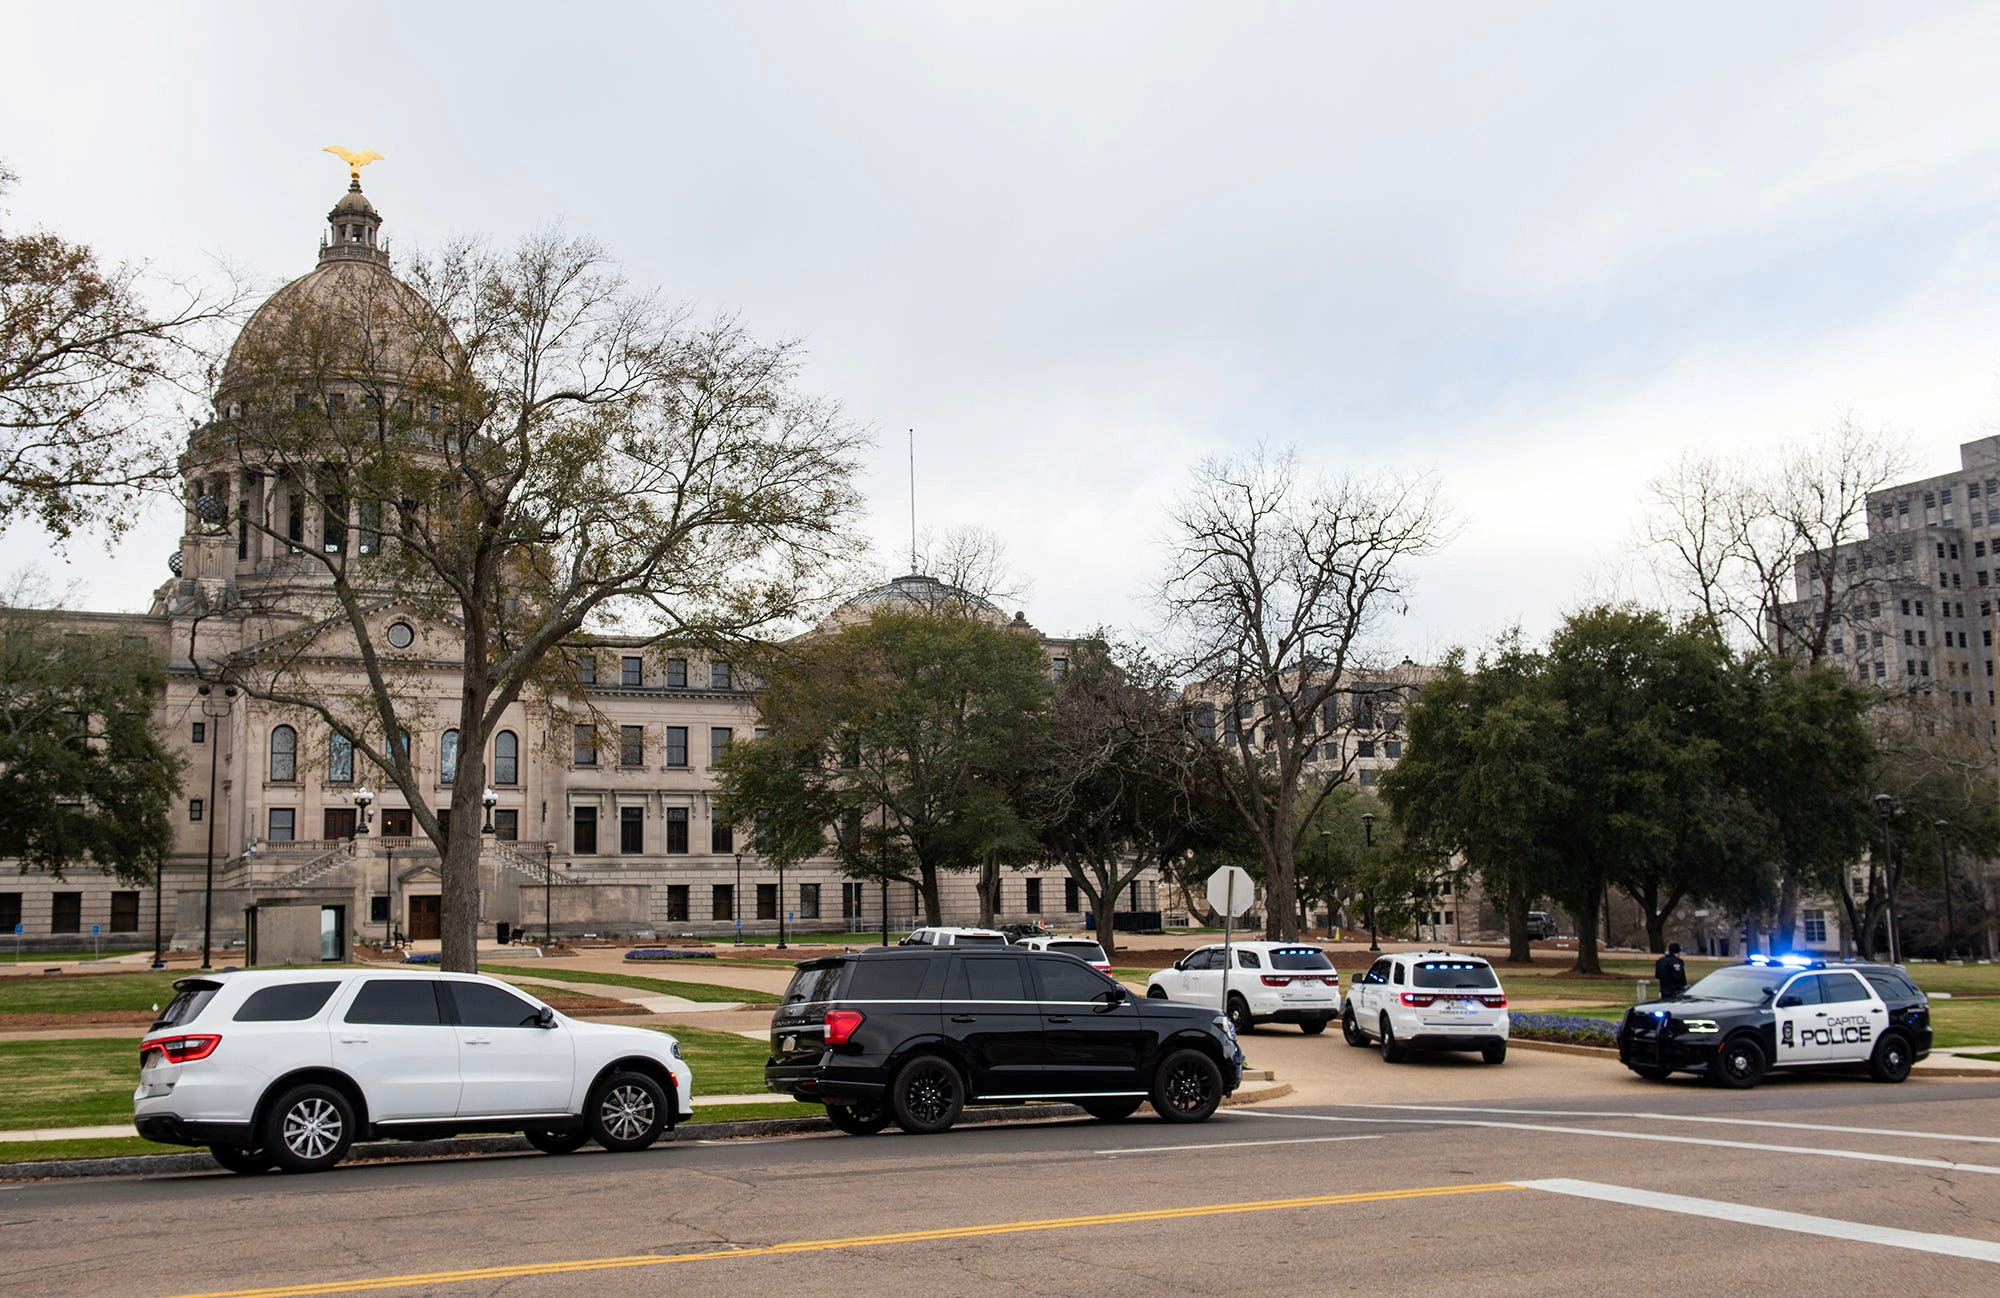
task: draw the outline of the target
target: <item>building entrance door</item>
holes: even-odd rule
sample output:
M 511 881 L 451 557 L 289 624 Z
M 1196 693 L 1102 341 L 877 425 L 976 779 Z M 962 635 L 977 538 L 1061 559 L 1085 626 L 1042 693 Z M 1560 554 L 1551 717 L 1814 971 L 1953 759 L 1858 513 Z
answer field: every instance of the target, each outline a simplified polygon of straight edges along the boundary
M 413 813 L 408 809 L 385 808 L 380 813 L 381 832 L 384 837 L 411 837 L 413 833 Z
M 340 840 L 354 837 L 357 823 L 355 808 L 329 808 L 323 812 L 323 838 L 327 840 Z
M 440 897 L 435 895 L 425 896 L 408 897 L 409 923 L 409 937 L 412 941 L 435 940 L 440 938 Z

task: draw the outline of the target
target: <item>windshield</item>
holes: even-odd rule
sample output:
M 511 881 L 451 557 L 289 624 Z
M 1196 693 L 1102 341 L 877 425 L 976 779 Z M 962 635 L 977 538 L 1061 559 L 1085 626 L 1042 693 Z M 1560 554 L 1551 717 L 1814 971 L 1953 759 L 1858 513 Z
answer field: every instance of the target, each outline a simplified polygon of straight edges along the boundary
M 1696 982 L 1685 993 L 1686 997 L 1726 1000 L 1755 1004 L 1766 998 L 1795 971 L 1791 970 L 1739 966 L 1717 970 Z
M 218 982 L 188 979 L 176 983 L 176 994 L 152 1024 L 150 1030 L 179 1027 L 194 1021 L 223 985 Z
M 1100 944 L 1095 942 L 1078 940 L 1052 942 L 1047 945 L 1046 950 L 1058 952 L 1089 962 L 1106 962 L 1106 957 Z
M 1493 989 L 1499 986 L 1497 978 L 1490 966 L 1482 962 L 1430 960 L 1417 963 L 1413 972 L 1413 983 L 1416 987 L 1430 989 Z
M 1321 949 L 1307 947 L 1278 949 L 1271 952 L 1271 967 L 1276 970 L 1295 971 L 1325 971 L 1333 969 L 1331 962 Z
M 954 944 L 961 946 L 992 945 L 998 946 L 1007 944 L 1005 938 L 998 934 L 959 934 L 954 939 Z

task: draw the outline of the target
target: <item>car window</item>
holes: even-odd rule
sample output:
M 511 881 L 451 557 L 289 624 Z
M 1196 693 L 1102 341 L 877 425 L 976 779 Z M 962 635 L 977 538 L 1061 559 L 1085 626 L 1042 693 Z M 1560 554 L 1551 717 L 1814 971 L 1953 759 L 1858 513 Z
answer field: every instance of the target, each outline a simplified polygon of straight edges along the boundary
M 1688 989 L 1686 995 L 1691 998 L 1705 998 L 1757 1004 L 1769 997 L 1785 976 L 1783 971 L 1747 966 L 1735 966 L 1717 970 L 1705 976 Z
M 1822 1003 L 1818 977 L 1813 975 L 1805 975 L 1793 979 L 1791 983 L 1782 989 L 1777 999 L 1777 1004 L 1782 1007 L 1793 1004 L 1800 1005 L 1813 1005 Z
M 1500 985 L 1491 967 L 1483 962 L 1456 960 L 1427 960 L 1416 963 L 1413 972 L 1414 986 L 1430 989 L 1496 989 Z
M 381 978 L 366 980 L 345 1014 L 346 1022 L 391 1025 L 438 1025 L 442 1022 L 435 990 L 436 980 L 412 978 Z
M 1829 1004 L 1845 1003 L 1870 1000 L 1870 995 L 1866 987 L 1854 973 L 1845 971 L 1826 972 L 1817 976 L 1822 1002 Z
M 1003 946 L 1008 945 L 1006 937 L 995 934 L 960 934 L 954 936 L 954 944 L 962 946 Z
M 256 1022 L 303 1021 L 312 1018 L 323 1008 L 339 984 L 335 981 L 314 981 L 279 985 L 259 989 L 248 997 L 233 1016 L 235 1022 Z
M 1374 985 L 1385 985 L 1388 979 L 1390 961 L 1383 959 L 1375 962 L 1364 976 L 1364 981 Z
M 1254 951 L 1238 949 L 1237 954 L 1237 968 L 1262 968 L 1262 961 L 1260 955 Z
M 1021 962 L 1011 958 L 985 958 L 973 957 L 960 960 L 953 978 L 952 999 L 969 1001 L 1026 1002 L 1032 999 L 1023 983 Z
M 1101 945 L 1095 942 L 1076 940 L 1045 942 L 1042 949 L 1067 955 L 1086 961 L 1105 961 L 1106 957 Z
M 1329 971 L 1334 967 L 1321 949 L 1309 947 L 1276 949 L 1271 954 L 1271 965 L 1273 969 L 1291 971 Z
M 221 988 L 222 983 L 209 981 L 189 981 L 178 987 L 175 995 L 151 1025 L 152 1029 L 170 1028 L 182 1026 L 196 1019 Z
M 524 1028 L 535 1026 L 540 1012 L 538 1006 L 502 988 L 488 984 L 451 981 L 448 985 L 456 1006 L 459 1025 L 470 1027 L 491 1027 Z
M 921 999 L 926 974 L 935 962 L 930 958 L 878 958 L 851 961 L 843 999 L 880 1001 Z
M 1390 984 L 1400 986 L 1405 984 L 1405 969 L 1403 963 L 1391 961 Z
M 1068 957 L 1033 961 L 1035 976 L 1040 986 L 1040 998 L 1046 1002 L 1082 1002 L 1091 1001 L 1112 989 L 1113 984 L 1088 966 Z
M 1187 958 L 1183 965 L 1183 972 L 1197 972 L 1206 970 L 1212 967 L 1213 952 L 1207 949 L 1203 949 L 1195 952 Z
M 803 968 L 796 971 L 784 995 L 784 1004 L 815 1003 L 825 1001 L 830 997 L 841 966 L 837 963 Z
M 1916 1000 L 1921 999 L 1921 994 L 1915 986 L 1897 972 L 1885 971 L 1869 971 L 1863 975 L 1885 1001 Z

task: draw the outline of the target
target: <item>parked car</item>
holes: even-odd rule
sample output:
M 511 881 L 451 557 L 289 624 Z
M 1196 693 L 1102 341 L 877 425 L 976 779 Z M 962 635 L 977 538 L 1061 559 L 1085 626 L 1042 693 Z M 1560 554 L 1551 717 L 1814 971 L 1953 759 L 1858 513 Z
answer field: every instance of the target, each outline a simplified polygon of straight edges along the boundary
M 1054 936 L 1019 938 L 1014 944 L 1029 950 L 1049 951 L 1070 956 L 1083 961 L 1102 973 L 1110 976 L 1111 966 L 1101 944 L 1091 939 Z
M 1196 950 L 1170 968 L 1156 972 L 1148 980 L 1147 997 L 1209 1006 L 1226 1012 L 1239 1035 L 1267 1022 L 1297 1024 L 1307 1035 L 1319 1035 L 1340 1014 L 1340 977 L 1322 949 L 1309 945 L 1264 941 L 1232 943 L 1234 968 L 1229 970 L 1226 1002 L 1224 990 L 1224 945 L 1217 944 Z
M 909 1133 L 936 1133 L 952 1127 L 965 1106 L 1054 1099 L 1074 1102 L 1102 1121 L 1122 1121 L 1147 1101 L 1169 1122 L 1204 1121 L 1240 1082 L 1242 1058 L 1226 1020 L 1211 1010 L 1133 998 L 1125 988 L 1070 956 L 1011 947 L 924 947 L 869 949 L 801 962 L 772 1020 L 766 1086 L 802 1101 L 823 1104 L 833 1125 L 851 1134 L 875 1134 L 892 1121 Z
M 591 1139 L 615 1152 L 647 1148 L 691 1110 L 691 1072 L 670 1034 L 576 1021 L 492 978 L 436 972 L 303 970 L 226 972 L 176 980 L 176 994 L 141 1041 L 134 1123 L 141 1135 L 157 1142 L 208 1147 L 218 1162 L 236 1172 L 325 1170 L 338 1163 L 357 1139 L 433 1139 L 465 1132 L 519 1131 L 546 1153 L 572 1152 Z
M 999 930 L 1010 942 L 1019 943 L 1025 939 L 1056 936 L 1055 931 L 1048 926 L 1039 922 L 1010 922 L 999 925 Z
M 1490 963 L 1480 956 L 1433 951 L 1382 956 L 1350 986 L 1342 1016 L 1343 1035 L 1350 1046 L 1363 1047 L 1375 1041 L 1385 1062 L 1401 1062 L 1410 1050 L 1478 1051 L 1488 1065 L 1505 1061 L 1510 1026 L 1507 997 Z
M 1555 926 L 1551 918 L 1546 912 L 1529 911 L 1526 918 L 1526 936 L 1531 940 L 1547 940 L 1556 937 Z
M 899 945 L 956 946 L 1003 946 L 1008 944 L 1008 937 L 999 930 L 958 926 L 931 926 L 917 929 L 900 941 Z
M 1660 1081 L 1676 1070 L 1696 1073 L 1729 1088 L 1753 1088 L 1772 1068 L 1865 1067 L 1877 1081 L 1898 1083 L 1931 1051 L 1932 1039 L 1928 1000 L 1900 967 L 1863 962 L 1833 963 L 1802 957 L 1758 958 L 1712 971 L 1676 998 L 1645 1003 L 1628 1010 L 1618 1032 L 1620 1060 L 1641 1077 Z

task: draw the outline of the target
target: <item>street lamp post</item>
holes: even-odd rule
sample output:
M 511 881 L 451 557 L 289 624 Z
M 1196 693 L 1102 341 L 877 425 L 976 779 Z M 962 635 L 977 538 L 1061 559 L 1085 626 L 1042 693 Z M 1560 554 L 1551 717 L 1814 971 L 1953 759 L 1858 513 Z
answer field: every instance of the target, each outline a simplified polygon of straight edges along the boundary
M 481 799 L 485 814 L 485 818 L 482 830 L 483 834 L 491 835 L 496 832 L 493 817 L 494 810 L 498 800 L 497 795 L 490 785 L 483 790 Z
M 786 886 L 784 861 L 778 862 L 779 888 L 777 913 L 778 923 L 778 933 L 777 950 L 787 950 L 786 917 Z
M 1371 936 L 1370 951 L 1377 952 L 1381 951 L 1376 925 L 1372 886 L 1364 893 L 1367 909 L 1367 919 Z M 1375 817 L 1373 813 L 1362 813 L 1362 818 L 1364 825 L 1365 847 L 1372 852 L 1372 828 Z
M 742 903 L 742 854 L 737 851 L 734 855 L 735 867 L 735 883 L 732 893 L 732 914 L 735 930 L 735 944 L 740 945 L 742 941 L 742 921 L 741 917 Z
M 1948 820 L 1941 818 L 1934 821 L 1934 828 L 1938 836 L 1941 874 L 1943 881 L 1946 921 L 1945 957 L 1949 959 L 1955 948 L 1955 926 L 1949 856 L 1944 832 L 1949 828 Z
M 385 954 L 393 944 L 393 912 L 394 848 L 389 848 L 385 851 L 384 938 L 383 949 Z
M 211 750 L 211 777 L 208 801 L 204 808 L 204 816 L 207 821 L 207 840 L 204 894 L 203 946 L 201 969 L 205 972 L 211 970 L 212 917 L 215 840 L 217 774 L 220 740 L 220 729 L 217 723 L 229 716 L 238 690 L 233 686 L 226 686 L 220 698 L 214 696 L 211 685 L 198 686 L 202 711 L 207 721 L 207 737 Z M 156 944 L 158 939 L 158 899 L 156 893 Z
M 368 821 L 368 812 L 375 795 L 365 784 L 353 794 L 353 800 L 358 810 L 358 824 L 355 832 L 357 837 L 369 834 Z
M 552 908 L 552 885 L 553 875 L 552 852 L 552 842 L 545 842 L 545 933 L 544 946 L 553 945 Z
M 1881 825 L 1884 851 L 1882 866 L 1887 906 L 1888 934 L 1891 963 L 1900 964 L 1900 946 L 1894 897 L 1895 887 L 1890 822 L 1895 800 L 1884 792 L 1873 797 Z

